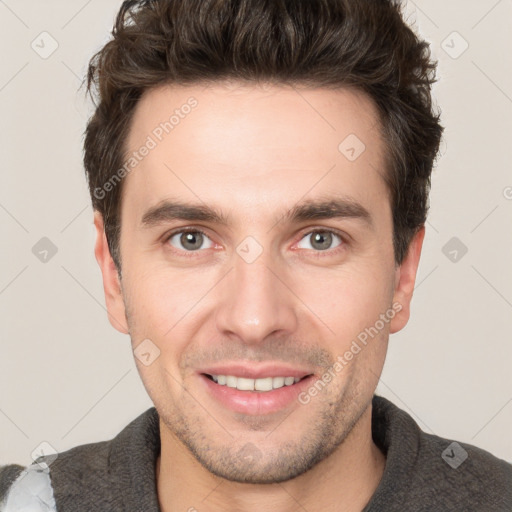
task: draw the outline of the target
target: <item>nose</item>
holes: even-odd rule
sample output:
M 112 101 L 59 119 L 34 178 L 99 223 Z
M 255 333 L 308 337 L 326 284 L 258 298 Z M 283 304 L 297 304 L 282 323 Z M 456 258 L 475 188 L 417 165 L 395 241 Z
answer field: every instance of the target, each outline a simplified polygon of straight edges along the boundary
M 216 314 L 216 325 L 221 335 L 229 337 L 237 337 L 243 342 L 249 344 L 257 344 L 262 342 L 270 335 L 288 335 L 294 332 L 297 326 L 297 309 L 299 302 L 289 287 L 289 274 L 282 271 L 272 260 L 271 254 L 264 252 L 254 262 L 249 263 L 237 254 L 233 255 L 234 268 L 223 281 L 219 290 L 221 296 Z

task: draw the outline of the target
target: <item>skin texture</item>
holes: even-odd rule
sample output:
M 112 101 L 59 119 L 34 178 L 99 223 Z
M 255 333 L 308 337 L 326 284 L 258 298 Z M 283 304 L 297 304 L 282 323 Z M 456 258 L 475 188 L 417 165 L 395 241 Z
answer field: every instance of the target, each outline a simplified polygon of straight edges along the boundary
M 154 129 L 192 96 L 198 105 L 173 128 L 125 178 L 122 196 L 120 245 L 122 262 L 121 281 L 109 254 L 100 213 L 94 213 L 97 236 L 95 254 L 101 269 L 110 322 L 119 331 L 130 335 L 133 350 L 146 338 L 161 352 L 149 366 L 135 360 L 145 387 L 159 413 L 162 450 L 156 466 L 158 494 L 162 510 L 254 511 L 259 510 L 294 511 L 304 506 L 308 511 L 361 510 L 374 493 L 384 470 L 385 458 L 371 438 L 371 400 L 384 364 L 389 334 L 406 326 L 425 229 L 418 231 L 401 266 L 395 266 L 392 241 L 393 226 L 388 191 L 382 178 L 384 153 L 376 109 L 365 94 L 348 90 L 306 89 L 225 82 L 207 86 L 165 86 L 147 91 L 137 106 L 127 143 L 130 152 L 142 146 Z M 221 362 L 283 362 L 309 369 L 318 378 L 349 349 L 356 337 L 395 305 L 401 308 L 307 405 L 296 402 L 272 414 L 244 414 L 231 411 L 209 395 L 197 372 L 198 368 Z M 299 202 L 328 197 L 349 197 L 370 212 L 372 227 L 359 218 L 340 218 L 290 223 L 282 216 Z M 172 220 L 147 228 L 140 223 L 145 212 L 167 198 L 215 207 L 228 218 L 228 226 L 204 221 Z M 349 134 L 356 134 L 367 149 L 352 162 L 337 147 Z M 264 251 L 250 264 L 236 250 L 247 236 L 253 237 Z M 198 248 L 179 235 L 168 239 L 173 229 L 187 227 L 203 230 L 207 237 L 196 239 Z M 323 251 L 314 240 L 315 232 L 336 231 Z

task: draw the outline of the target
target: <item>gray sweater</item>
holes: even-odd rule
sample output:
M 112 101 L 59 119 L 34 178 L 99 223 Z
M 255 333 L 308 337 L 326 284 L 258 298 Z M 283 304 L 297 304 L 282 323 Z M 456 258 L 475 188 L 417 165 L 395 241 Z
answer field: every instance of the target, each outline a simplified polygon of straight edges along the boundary
M 386 465 L 382 479 L 376 491 L 362 512 L 512 512 L 512 465 L 477 447 L 424 433 L 410 415 L 383 397 L 374 396 L 372 421 L 373 439 L 386 455 Z M 14 464 L 0 467 L 0 510 L 4 512 L 21 511 L 40 512 L 87 512 L 92 511 L 125 512 L 159 512 L 155 475 L 156 459 L 160 451 L 159 420 L 157 411 L 153 406 L 128 425 L 112 440 L 78 446 L 59 454 L 55 461 L 44 455 L 27 468 Z M 32 502 L 38 504 L 25 509 L 23 504 Z

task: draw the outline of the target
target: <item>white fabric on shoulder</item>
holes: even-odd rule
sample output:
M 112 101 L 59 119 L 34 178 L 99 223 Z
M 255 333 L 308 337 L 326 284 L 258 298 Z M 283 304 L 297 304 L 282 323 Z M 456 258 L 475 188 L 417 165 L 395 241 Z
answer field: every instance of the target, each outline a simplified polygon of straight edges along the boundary
M 49 467 L 44 463 L 33 463 L 21 472 L 21 473 L 11 486 L 6 500 L 1 508 L 0 512 L 57 512 L 56 505 L 53 494 L 49 472 Z

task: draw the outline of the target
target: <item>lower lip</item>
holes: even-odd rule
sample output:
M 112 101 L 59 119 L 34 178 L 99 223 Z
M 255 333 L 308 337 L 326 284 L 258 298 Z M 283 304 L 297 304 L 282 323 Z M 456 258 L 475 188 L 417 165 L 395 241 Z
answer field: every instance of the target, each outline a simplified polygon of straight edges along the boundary
M 223 405 L 233 411 L 250 415 L 262 415 L 277 412 L 289 406 L 294 402 L 298 404 L 298 395 L 310 385 L 313 375 L 307 376 L 300 381 L 289 386 L 285 386 L 271 391 L 243 391 L 223 385 L 219 385 L 203 374 L 200 374 L 200 378 L 205 384 L 209 393 L 218 401 Z

